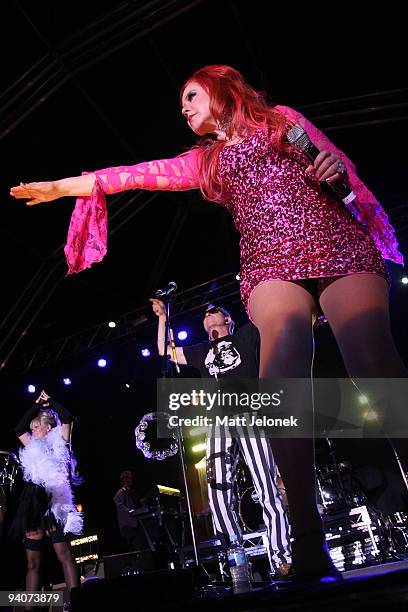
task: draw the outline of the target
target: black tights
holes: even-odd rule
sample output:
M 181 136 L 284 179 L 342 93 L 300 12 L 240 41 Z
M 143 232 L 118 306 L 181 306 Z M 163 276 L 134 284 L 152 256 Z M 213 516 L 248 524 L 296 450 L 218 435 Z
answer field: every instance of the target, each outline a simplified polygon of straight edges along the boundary
M 79 586 L 79 576 L 76 564 L 72 556 L 69 543 L 65 541 L 61 542 L 53 542 L 53 546 L 57 556 L 62 566 L 65 581 L 68 592 L 74 587 Z M 26 591 L 39 591 L 41 584 L 40 570 L 42 557 L 41 550 L 34 550 L 26 549 L 27 568 L 26 581 Z M 41 542 L 43 535 L 43 531 L 40 530 L 27 534 L 27 538 Z M 27 607 L 27 610 L 32 609 Z

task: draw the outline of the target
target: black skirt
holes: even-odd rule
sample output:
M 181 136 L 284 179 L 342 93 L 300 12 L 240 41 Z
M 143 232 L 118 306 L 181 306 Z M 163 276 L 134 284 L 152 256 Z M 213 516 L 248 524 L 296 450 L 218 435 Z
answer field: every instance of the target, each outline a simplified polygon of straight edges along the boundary
M 26 532 L 35 531 L 41 529 L 45 531 L 53 531 L 58 525 L 50 509 L 50 498 L 43 487 L 30 482 L 25 482 L 20 496 L 16 513 L 8 532 L 8 537 L 12 540 L 19 540 L 25 537 Z

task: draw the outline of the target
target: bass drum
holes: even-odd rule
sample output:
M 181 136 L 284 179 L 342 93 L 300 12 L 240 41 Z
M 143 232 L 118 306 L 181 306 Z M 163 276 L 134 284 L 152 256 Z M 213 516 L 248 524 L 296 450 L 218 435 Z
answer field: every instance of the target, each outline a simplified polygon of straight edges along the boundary
M 254 486 L 250 486 L 244 490 L 239 499 L 238 506 L 238 515 L 242 530 L 246 533 L 250 533 L 258 531 L 261 528 L 265 528 L 263 517 L 262 507 L 257 493 Z

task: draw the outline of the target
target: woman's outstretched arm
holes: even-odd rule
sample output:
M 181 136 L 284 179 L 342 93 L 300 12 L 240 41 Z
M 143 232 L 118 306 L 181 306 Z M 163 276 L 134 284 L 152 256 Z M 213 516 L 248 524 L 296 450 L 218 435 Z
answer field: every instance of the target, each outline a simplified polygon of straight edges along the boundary
M 81 175 L 53 181 L 23 183 L 10 189 L 10 195 L 17 199 L 27 199 L 27 205 L 34 205 L 67 196 L 86 197 L 91 196 L 97 177 L 101 186 L 106 195 L 132 189 L 157 190 L 169 190 L 180 191 L 198 188 L 199 159 L 201 153 L 199 149 L 193 149 L 188 152 L 174 158 L 149 161 L 129 166 L 122 166 L 112 167 Z
M 99 170 L 79 176 L 52 181 L 23 184 L 11 188 L 10 194 L 17 199 L 27 199 L 30 206 L 54 200 L 64 196 L 78 196 L 72 216 L 68 232 L 67 243 L 64 250 L 68 266 L 68 274 L 81 271 L 102 260 L 107 251 L 107 215 L 105 195 L 133 189 L 182 191 L 199 188 L 199 171 L 202 152 L 202 148 L 194 148 L 189 151 L 174 158 L 140 163 L 132 166 L 120 166 Z

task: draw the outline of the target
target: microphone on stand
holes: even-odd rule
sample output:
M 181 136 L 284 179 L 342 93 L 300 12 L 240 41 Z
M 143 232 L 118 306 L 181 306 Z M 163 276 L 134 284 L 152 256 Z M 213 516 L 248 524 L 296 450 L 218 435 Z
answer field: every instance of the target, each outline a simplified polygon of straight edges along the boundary
M 162 289 L 158 289 L 155 293 L 155 296 L 160 298 L 163 297 L 168 296 L 175 292 L 177 289 L 177 285 L 174 281 L 170 281 L 168 284 L 167 288 Z

